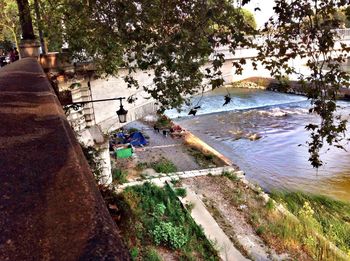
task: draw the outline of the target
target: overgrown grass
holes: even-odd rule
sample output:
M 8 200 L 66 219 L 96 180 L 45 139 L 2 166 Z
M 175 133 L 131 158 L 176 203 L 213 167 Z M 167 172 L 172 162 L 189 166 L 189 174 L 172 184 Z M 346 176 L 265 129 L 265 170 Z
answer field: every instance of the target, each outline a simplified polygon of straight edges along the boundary
M 256 233 L 270 246 L 274 248 L 278 253 L 283 252 L 287 252 L 293 258 L 297 260 L 350 260 L 350 253 L 349 249 L 350 241 L 350 203 L 346 203 L 334 200 L 321 196 L 312 196 L 300 193 L 286 193 L 288 194 L 276 193 L 272 194 L 272 198 L 266 202 L 258 191 L 252 190 L 242 182 L 238 181 L 229 175 L 224 175 L 225 178 L 218 176 L 212 177 L 215 183 L 220 184 L 222 196 L 228 201 L 230 207 L 234 207 L 241 211 L 244 216 L 246 221 L 251 224 Z M 294 215 L 282 214 L 278 209 L 274 201 L 278 203 L 283 203 L 286 207 Z M 234 183 L 234 189 L 230 188 L 229 182 Z
M 167 159 L 163 158 L 158 161 L 153 163 L 151 163 L 152 168 L 158 173 L 170 173 L 175 172 L 177 171 L 177 167 L 174 164 L 174 163 Z
M 232 181 L 239 181 L 240 179 L 236 174 L 230 171 L 224 171 L 222 174 L 222 176 L 224 176 L 228 178 Z
M 134 257 L 137 253 L 137 260 L 160 260 L 155 249 L 159 246 L 166 248 L 173 251 L 175 257 L 183 257 L 179 260 L 219 260 L 216 252 L 211 244 L 205 237 L 201 228 L 197 226 L 188 213 L 182 207 L 175 194 L 168 185 L 162 189 L 150 183 L 145 183 L 144 185 L 127 188 L 120 196 L 114 198 L 114 203 L 119 207 L 119 213 L 118 224 L 124 238 L 128 246 L 133 251 Z
M 216 157 L 212 154 L 206 154 L 200 151 L 197 148 L 191 147 L 188 149 L 189 154 L 193 156 L 198 165 L 205 168 L 214 167 L 216 167 L 215 158 Z
M 290 211 L 301 220 L 304 225 L 310 227 L 318 233 L 322 235 L 334 244 L 348 255 L 350 260 L 350 203 L 334 200 L 325 196 L 313 195 L 309 195 L 301 192 L 279 193 L 274 192 L 272 196 L 275 200 L 283 204 Z

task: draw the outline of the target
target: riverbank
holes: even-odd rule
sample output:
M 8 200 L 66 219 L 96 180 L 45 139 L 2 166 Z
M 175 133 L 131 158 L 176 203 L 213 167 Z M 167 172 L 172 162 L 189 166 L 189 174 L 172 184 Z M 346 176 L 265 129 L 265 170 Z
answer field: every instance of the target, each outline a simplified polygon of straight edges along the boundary
M 294 206 L 293 214 L 289 212 L 290 208 L 280 198 L 276 201 L 268 197 L 257 186 L 253 187 L 243 179 L 229 174 L 221 176 L 208 176 L 182 180 L 182 186 L 192 189 L 202 200 L 216 221 L 229 237 L 236 247 L 253 260 L 346 260 L 350 259 L 348 236 L 349 222 L 345 217 L 349 215 L 349 204 L 343 203 L 326 199 L 340 208 L 335 209 L 314 199 L 318 196 L 305 196 L 305 200 L 298 202 L 291 198 L 292 193 L 286 196 L 289 200 L 289 206 Z M 328 209 L 333 209 L 333 218 L 329 214 Z M 336 225 L 331 234 L 328 228 Z M 322 214 L 314 214 L 322 208 Z
M 345 218 L 350 215 L 349 206 L 329 199 L 317 202 L 313 199 L 318 197 L 302 197 L 296 204 L 294 198 L 290 196 L 283 197 L 278 193 L 271 195 L 275 200 L 271 199 L 257 186 L 251 184 L 241 175 L 225 171 L 220 175 L 209 175 L 198 177 L 194 177 L 192 172 L 188 175 L 184 174 L 178 183 L 171 175 L 163 180 L 173 181 L 180 196 L 185 198 L 187 191 L 195 193 L 195 197 L 202 201 L 221 229 L 228 237 L 237 249 L 250 258 L 257 260 L 284 260 L 288 259 L 311 260 L 322 258 L 322 260 L 347 260 L 347 252 L 349 247 L 346 236 L 349 231 L 349 221 Z M 208 260 L 207 253 L 203 255 L 194 248 L 185 248 L 183 253 L 170 246 L 166 246 L 171 240 L 156 241 L 155 237 L 150 231 L 146 229 L 148 220 L 153 218 L 152 209 L 144 208 L 144 194 L 137 196 L 134 192 L 147 190 L 148 184 L 154 180 L 150 177 L 144 185 L 140 184 L 126 189 L 127 195 L 126 200 L 123 193 L 111 197 L 112 201 L 107 200 L 111 213 L 119 225 L 123 227 L 130 251 L 135 260 L 140 260 L 150 254 L 158 253 L 160 259 L 153 260 L 175 260 L 180 254 L 184 257 L 195 256 L 197 260 Z M 189 145 L 198 149 L 199 153 L 215 156 L 217 159 L 226 158 L 199 139 L 195 135 L 190 135 L 192 143 L 182 144 L 184 147 Z M 135 231 L 122 222 L 128 222 L 132 220 L 130 225 L 141 224 L 143 231 Z M 183 224 L 178 224 L 181 228 L 192 226 L 190 220 L 183 220 Z M 170 209 L 176 205 L 176 200 L 169 202 L 166 198 L 166 207 Z M 330 237 L 331 226 L 338 226 L 335 230 L 337 236 Z M 331 212 L 340 218 L 333 220 L 324 213 Z M 318 215 L 314 214 L 318 208 L 328 210 Z M 329 225 L 325 231 L 319 229 L 327 221 Z M 177 155 L 166 153 L 162 155 L 170 159 Z M 325 203 L 340 206 L 336 208 L 328 208 Z M 157 195 L 164 192 L 153 193 L 159 188 L 152 187 L 152 194 Z M 132 207 L 133 217 L 123 215 L 126 211 L 129 215 Z M 154 178 L 157 184 L 161 182 L 162 178 Z M 190 213 L 194 206 L 188 205 L 187 209 Z M 310 221 L 316 220 L 315 226 L 310 226 Z M 154 220 L 154 227 L 159 221 Z M 299 206 L 293 209 L 288 206 Z M 164 219 L 169 221 L 169 215 Z M 150 199 L 151 203 L 157 199 Z M 192 246 L 199 243 L 191 243 Z M 288 203 L 284 204 L 285 198 Z M 178 209 L 174 212 L 180 213 Z M 139 201 L 140 196 L 143 200 Z
M 238 82 L 235 82 L 225 85 L 225 87 L 230 88 L 230 87 L 237 88 L 243 88 L 262 89 L 266 90 L 279 92 L 283 93 L 287 93 L 306 96 L 306 92 L 305 87 L 301 85 L 298 81 L 290 80 L 286 77 L 279 80 L 273 78 L 257 77 L 252 77 L 244 79 Z M 350 101 L 350 88 L 340 88 L 337 99 L 341 100 Z

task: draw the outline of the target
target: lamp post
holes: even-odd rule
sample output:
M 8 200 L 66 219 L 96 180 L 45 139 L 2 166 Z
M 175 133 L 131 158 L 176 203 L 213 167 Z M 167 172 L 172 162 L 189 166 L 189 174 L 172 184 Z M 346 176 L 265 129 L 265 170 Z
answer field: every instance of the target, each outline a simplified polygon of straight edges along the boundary
M 76 110 L 76 111 L 83 107 L 85 104 L 97 102 L 102 102 L 106 101 L 119 100 L 120 102 L 120 106 L 118 111 L 116 111 L 120 123 L 124 123 L 126 122 L 126 118 L 128 111 L 124 109 L 123 105 L 122 104 L 122 100 L 127 99 L 124 97 L 115 97 L 117 98 L 102 99 L 98 100 L 94 100 L 86 101 L 76 102 L 64 105 L 64 109 L 66 112 L 70 109 Z
M 120 101 L 120 107 L 118 111 L 116 111 L 116 112 L 118 116 L 120 124 L 121 123 L 125 123 L 126 121 L 126 116 L 128 111 L 124 109 L 122 103 L 122 99 L 118 100 Z

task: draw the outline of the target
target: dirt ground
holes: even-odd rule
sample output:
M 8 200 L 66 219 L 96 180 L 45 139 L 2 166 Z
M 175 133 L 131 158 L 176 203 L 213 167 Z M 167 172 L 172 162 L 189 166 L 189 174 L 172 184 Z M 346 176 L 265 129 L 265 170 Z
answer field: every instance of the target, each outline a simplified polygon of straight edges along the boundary
M 288 255 L 284 254 L 277 254 L 273 248 L 267 246 L 261 238 L 257 235 L 256 230 L 249 221 L 247 217 L 251 214 L 247 202 L 254 202 L 254 204 L 265 204 L 259 194 L 254 192 L 246 185 L 241 182 L 234 182 L 226 177 L 220 176 L 204 176 L 188 179 L 182 179 L 182 185 L 189 188 L 197 193 L 201 197 L 207 208 L 211 213 L 219 225 L 224 231 L 239 250 L 254 260 L 289 260 Z
M 140 177 L 140 174 L 144 173 L 150 176 L 156 176 L 157 174 L 152 169 L 148 169 L 140 171 L 136 170 L 137 163 L 149 163 L 156 162 L 163 158 L 167 159 L 174 163 L 178 171 L 186 171 L 200 169 L 202 168 L 196 161 L 194 157 L 189 154 L 188 149 L 180 138 L 173 138 L 168 135 L 166 136 L 161 133 L 154 130 L 151 125 L 140 121 L 136 121 L 124 126 L 124 129 L 136 128 L 142 132 L 149 142 L 149 145 L 139 148 L 135 148 L 133 157 L 126 159 L 115 159 L 112 155 L 113 168 L 125 169 L 128 173 L 127 179 L 130 180 L 135 179 Z

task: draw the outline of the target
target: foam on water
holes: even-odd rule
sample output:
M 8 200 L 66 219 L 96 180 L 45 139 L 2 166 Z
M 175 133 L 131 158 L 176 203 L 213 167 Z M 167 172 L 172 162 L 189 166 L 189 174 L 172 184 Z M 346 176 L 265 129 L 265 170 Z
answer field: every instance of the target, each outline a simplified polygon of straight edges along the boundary
M 207 93 L 201 98 L 199 95 L 191 99 L 191 106 L 186 106 L 182 107 L 180 112 L 174 109 L 172 110 L 168 110 L 164 113 L 170 118 L 187 117 L 191 108 L 197 106 L 201 106 L 196 115 L 202 115 L 220 112 L 245 110 L 284 105 L 294 105 L 296 106 L 300 103 L 306 103 L 307 99 L 302 96 L 279 93 L 267 91 L 255 90 L 245 90 L 240 89 L 238 90 L 230 90 L 230 95 L 232 99 L 230 103 L 224 106 L 223 105 L 225 93 Z M 275 112 L 277 114 L 281 114 L 276 112 Z
M 227 106 L 222 107 L 224 91 L 221 95 L 215 94 L 207 94 L 202 100 L 202 107 L 198 112 L 199 117 L 183 117 L 178 120 L 180 125 L 189 130 L 229 158 L 245 172 L 248 179 L 259 184 L 267 190 L 272 189 L 302 190 L 308 192 L 325 194 L 339 199 L 350 200 L 350 160 L 348 151 L 350 151 L 350 143 L 345 146 L 347 151 L 340 150 L 333 147 L 328 151 L 327 145 L 321 152 L 321 158 L 326 164 L 317 171 L 308 163 L 309 154 L 306 142 L 310 139 L 310 134 L 304 127 L 311 122 L 317 123 L 320 119 L 315 115 L 309 113 L 310 103 L 305 97 L 264 91 L 250 90 L 231 91 L 232 102 Z M 345 116 L 350 115 L 350 103 L 341 101 L 336 103 L 342 109 L 337 112 Z M 187 116 L 187 111 L 177 114 L 172 111 L 167 113 L 173 117 Z M 249 138 L 256 134 L 262 138 L 256 139 Z

